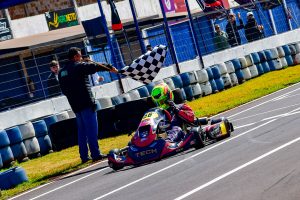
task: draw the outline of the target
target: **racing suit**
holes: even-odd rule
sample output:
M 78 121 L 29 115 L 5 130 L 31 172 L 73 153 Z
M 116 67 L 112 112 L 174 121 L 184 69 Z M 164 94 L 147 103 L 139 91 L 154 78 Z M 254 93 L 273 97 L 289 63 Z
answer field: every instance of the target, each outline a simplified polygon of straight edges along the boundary
M 179 142 L 184 138 L 185 134 L 181 127 L 183 127 L 185 121 L 186 122 L 194 123 L 194 118 L 195 116 L 193 110 L 187 104 L 183 104 L 175 105 L 176 104 L 172 101 L 169 101 L 170 107 L 166 110 L 170 113 L 171 117 L 170 115 L 171 120 L 169 129 L 166 131 L 167 135 L 167 136 L 166 140 L 172 142 Z

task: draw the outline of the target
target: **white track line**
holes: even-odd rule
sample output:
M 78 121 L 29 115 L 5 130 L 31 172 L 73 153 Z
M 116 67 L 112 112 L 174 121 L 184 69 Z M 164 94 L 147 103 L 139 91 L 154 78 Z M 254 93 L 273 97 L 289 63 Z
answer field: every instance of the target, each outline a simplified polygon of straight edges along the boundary
M 283 149 L 299 141 L 300 139 L 300 137 L 297 138 L 276 148 L 254 159 L 240 166 L 235 168 L 220 176 L 196 188 L 185 194 L 174 199 L 175 200 L 181 200 L 203 189 L 215 183 L 240 170 L 247 167 L 248 166 L 269 156 L 277 152 L 278 151 Z
M 108 196 L 124 189 L 128 187 L 144 180 L 162 172 L 166 170 L 182 163 L 186 161 L 202 154 L 219 146 L 237 138 L 242 136 L 246 134 L 270 123 L 275 121 L 277 119 L 273 119 L 273 120 L 267 122 L 263 124 L 249 130 L 234 137 L 229 138 L 221 142 L 200 152 L 184 159 L 175 163 L 150 174 L 134 181 L 116 189 L 101 196 L 94 199 L 95 200 L 103 199 L 104 198 Z
M 50 182 L 37 187 L 33 189 L 27 191 L 11 198 L 8 199 L 11 200 L 18 198 L 27 194 L 34 191 L 42 188 L 53 183 L 57 182 L 57 180 L 54 180 Z M 81 172 L 82 171 L 86 170 L 97 165 L 101 163 L 105 162 L 107 161 L 102 161 L 91 165 L 87 167 L 76 171 L 61 177 L 59 179 L 67 178 L 68 177 Z

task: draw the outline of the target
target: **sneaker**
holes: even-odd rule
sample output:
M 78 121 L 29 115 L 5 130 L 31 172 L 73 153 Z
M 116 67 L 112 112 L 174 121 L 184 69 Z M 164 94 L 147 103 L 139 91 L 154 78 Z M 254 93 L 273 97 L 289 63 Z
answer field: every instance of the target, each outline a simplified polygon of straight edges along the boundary
M 93 160 L 89 157 L 85 159 L 82 159 L 82 163 L 81 161 L 82 164 L 87 162 L 91 160 Z

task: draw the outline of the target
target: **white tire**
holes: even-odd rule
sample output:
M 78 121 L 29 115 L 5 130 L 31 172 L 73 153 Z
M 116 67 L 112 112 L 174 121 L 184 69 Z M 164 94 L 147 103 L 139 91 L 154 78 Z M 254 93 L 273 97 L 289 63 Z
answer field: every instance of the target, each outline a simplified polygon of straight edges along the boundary
M 225 64 L 226 63 L 219 63 L 218 65 L 220 72 L 221 76 L 222 75 L 227 73 L 227 68 Z
M 209 79 L 207 71 L 204 69 L 200 70 L 197 70 L 196 73 L 198 78 L 198 82 L 200 83 L 204 83 L 208 81 Z
M 232 85 L 234 86 L 238 85 L 238 80 L 237 76 L 234 72 L 229 74 L 231 81 Z
M 224 85 L 227 89 L 227 87 L 232 87 L 232 84 L 230 76 L 227 72 L 225 75 L 224 73 L 221 77 L 224 83 Z
M 243 75 L 245 79 L 246 80 L 252 79 L 251 78 L 251 74 L 249 68 L 248 67 L 243 69 L 242 70 Z
M 230 74 L 235 72 L 235 69 L 233 63 L 230 61 L 229 61 L 225 62 L 225 63 L 227 70 L 227 72 Z
M 282 67 L 281 62 L 279 58 L 278 58 L 274 60 L 275 62 L 274 61 L 275 67 L 276 70 L 282 69 Z
M 256 65 L 252 65 L 248 67 L 250 71 L 251 75 L 251 78 L 257 77 L 258 75 L 258 71 Z
M 173 80 L 171 78 L 168 78 L 164 79 L 164 82 L 168 85 L 171 90 L 174 90 L 175 88 L 175 86 Z
M 280 59 L 281 66 L 284 67 L 288 67 L 288 64 L 285 57 L 278 58 Z
M 252 66 L 254 64 L 253 59 L 251 55 L 246 55 L 245 57 L 247 65 L 247 67 Z
M 212 89 L 211 85 L 209 81 L 202 83 L 200 83 L 200 85 L 202 92 L 203 96 L 205 96 L 211 94 L 212 94 Z
M 241 64 L 241 67 L 242 69 L 248 67 L 247 64 L 246 58 L 244 57 L 240 57 L 239 60 Z
M 283 46 L 278 46 L 280 47 L 277 47 L 278 54 L 280 58 L 283 57 L 285 57 L 285 53 L 282 47 Z

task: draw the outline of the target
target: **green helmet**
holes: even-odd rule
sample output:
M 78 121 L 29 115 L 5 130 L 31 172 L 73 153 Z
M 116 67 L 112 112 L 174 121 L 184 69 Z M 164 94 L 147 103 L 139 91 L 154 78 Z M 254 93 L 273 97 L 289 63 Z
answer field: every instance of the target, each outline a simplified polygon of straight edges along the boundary
M 163 109 L 168 109 L 169 107 L 168 101 L 171 100 L 173 101 L 174 97 L 172 92 L 168 86 L 167 84 L 163 83 L 160 84 L 154 87 L 151 93 L 152 100 L 156 103 L 157 106 Z

